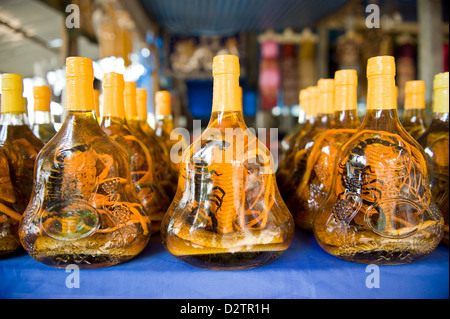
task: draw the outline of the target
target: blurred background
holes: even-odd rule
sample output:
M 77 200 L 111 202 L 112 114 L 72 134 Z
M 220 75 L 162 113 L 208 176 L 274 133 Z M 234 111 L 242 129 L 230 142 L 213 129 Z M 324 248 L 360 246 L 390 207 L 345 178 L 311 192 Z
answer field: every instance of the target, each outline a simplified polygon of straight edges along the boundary
M 113 71 L 122 73 L 127 81 L 136 81 L 138 87 L 147 88 L 149 121 L 153 125 L 153 102 L 155 91 L 162 89 L 169 90 L 173 96 L 172 107 L 175 126 L 192 129 L 194 119 L 199 119 L 205 127 L 210 117 L 212 98 L 212 58 L 218 54 L 235 54 L 240 57 L 244 115 L 248 126 L 256 128 L 278 128 L 279 141 L 296 125 L 299 115 L 298 95 L 299 90 L 315 84 L 319 78 L 333 77 L 336 70 L 346 68 L 357 69 L 359 76 L 359 115 L 364 116 L 366 88 L 365 70 L 367 58 L 378 55 L 392 55 L 396 57 L 399 109 L 401 114 L 404 83 L 409 80 L 418 79 L 424 80 L 427 86 L 426 99 L 428 104 L 432 104 L 432 81 L 436 73 L 448 71 L 449 1 L 443 0 L 242 0 L 0 0 L 0 73 L 18 73 L 24 77 L 24 96 L 28 98 L 29 122 L 33 122 L 33 86 L 46 84 L 52 87 L 53 95 L 51 111 L 57 129 L 63 119 L 65 80 L 64 65 L 66 56 L 86 56 L 94 61 L 95 87 L 101 90 L 101 80 L 104 73 Z

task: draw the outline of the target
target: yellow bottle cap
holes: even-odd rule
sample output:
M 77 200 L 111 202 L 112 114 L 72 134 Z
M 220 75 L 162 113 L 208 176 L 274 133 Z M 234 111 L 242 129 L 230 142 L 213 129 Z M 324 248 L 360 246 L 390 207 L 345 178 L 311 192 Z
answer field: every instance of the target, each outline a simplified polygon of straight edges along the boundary
M 137 111 L 136 96 L 136 83 L 134 82 L 129 81 L 125 81 L 124 97 L 126 117 L 129 119 L 136 119 L 138 115 Z
M 156 116 L 167 116 L 171 115 L 171 96 L 169 92 L 167 91 L 157 91 L 155 97 L 155 112 Z
M 335 87 L 334 80 L 332 79 L 319 79 L 317 87 L 318 87 L 319 96 L 318 99 L 319 107 L 321 111 L 322 114 L 331 114 L 334 112 L 335 96 Z
M 367 65 L 368 91 L 367 102 L 367 110 L 374 110 L 397 109 L 397 89 L 395 83 L 396 66 L 394 57 L 390 56 L 378 56 L 369 59 Z
M 121 118 L 125 118 L 124 97 L 124 79 L 122 74 L 117 73 L 113 72 L 109 72 L 104 75 L 102 83 L 103 89 L 104 90 L 103 97 L 103 117 L 116 116 Z
M 143 88 L 137 88 L 136 91 L 136 99 L 137 107 L 138 119 L 146 121 L 147 119 L 147 90 Z
M 316 117 L 319 112 L 318 109 L 319 104 L 318 99 L 318 90 L 317 86 L 311 86 L 307 88 L 307 89 L 309 93 L 309 105 L 311 112 L 312 116 Z
M 22 94 L 23 90 L 23 79 L 21 75 L 8 73 L 2 75 L 2 81 L 1 85 L 2 89 L 1 100 L 1 113 L 26 113 L 26 104 L 25 106 Z
M 395 76 L 396 74 L 395 58 L 392 56 L 376 56 L 378 57 L 373 57 L 368 59 L 367 68 L 367 77 L 369 77 L 379 75 L 386 75 Z
M 449 113 L 449 72 L 444 73 L 440 73 L 435 76 L 433 84 L 434 90 L 434 99 L 433 112 L 438 113 Z
M 425 82 L 420 80 L 416 80 L 412 81 L 407 81 L 405 84 L 405 98 L 404 109 L 421 109 L 425 108 Z
M 94 79 L 93 72 L 92 60 L 84 57 L 68 57 L 66 60 L 66 110 L 89 111 L 94 110 L 94 92 L 93 83 Z
M 238 56 L 234 55 L 218 55 L 213 58 L 213 76 L 219 75 L 222 74 L 231 74 L 239 76 L 240 74 L 240 69 L 239 60 Z
M 34 111 L 50 112 L 51 95 L 51 91 L 49 86 L 44 85 L 42 86 L 34 86 L 33 89 L 34 107 Z
M 357 90 L 358 78 L 356 70 L 350 69 L 346 69 L 342 70 L 335 71 L 335 111 L 353 110 L 357 108 Z

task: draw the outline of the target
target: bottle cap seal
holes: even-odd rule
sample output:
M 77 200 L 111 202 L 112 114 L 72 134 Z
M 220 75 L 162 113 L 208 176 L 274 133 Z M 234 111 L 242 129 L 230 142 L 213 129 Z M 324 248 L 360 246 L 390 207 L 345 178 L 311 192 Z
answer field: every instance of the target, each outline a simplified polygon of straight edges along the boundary
M 386 75 L 395 76 L 396 74 L 395 58 L 392 56 L 376 56 L 378 57 L 373 57 L 368 59 L 367 68 L 367 77 L 369 77 L 379 75 Z
M 26 104 L 22 95 L 23 89 L 23 79 L 21 75 L 17 74 L 6 73 L 2 75 L 1 80 L 2 93 L 1 96 L 1 113 L 22 113 L 26 112 Z
M 155 97 L 155 103 L 156 107 L 155 108 L 155 112 L 157 116 L 167 116 L 171 115 L 171 96 L 169 92 L 167 91 L 157 91 Z
M 239 60 L 238 56 L 234 55 L 218 55 L 213 58 L 213 76 L 219 75 L 222 74 L 232 74 L 238 76 L 240 75 L 240 69 Z
M 45 85 L 41 86 L 34 86 L 33 89 L 34 107 L 34 111 L 41 111 L 46 112 L 50 111 L 51 93 L 50 87 Z

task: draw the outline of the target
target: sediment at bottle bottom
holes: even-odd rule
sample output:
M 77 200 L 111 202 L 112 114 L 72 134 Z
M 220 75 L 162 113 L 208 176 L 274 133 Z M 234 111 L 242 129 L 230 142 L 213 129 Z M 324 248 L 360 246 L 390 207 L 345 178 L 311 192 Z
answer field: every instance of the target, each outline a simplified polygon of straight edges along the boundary
M 410 263 L 424 257 L 433 251 L 437 245 L 436 241 L 419 240 L 415 242 L 405 243 L 389 243 L 367 244 L 355 245 L 351 247 L 347 247 L 328 245 L 319 242 L 321 247 L 330 254 L 341 259 L 357 263 L 366 264 L 389 265 L 394 265 Z
M 291 241 L 275 244 L 246 245 L 229 248 L 221 248 L 201 246 L 180 238 L 172 234 L 163 241 L 166 248 L 178 259 L 194 267 L 203 269 L 216 270 L 240 270 L 258 267 L 270 262 L 278 257 L 288 248 Z
M 124 243 L 114 243 L 103 240 L 99 235 L 100 238 L 85 239 L 74 241 L 60 241 L 47 237 L 39 237 L 31 250 L 27 248 L 27 252 L 37 261 L 56 268 L 65 268 L 67 265 L 74 264 L 78 265 L 80 269 L 102 268 L 111 266 L 128 261 L 136 256 L 146 247 L 148 240 L 148 236 L 139 236 L 130 242 Z
M 0 257 L 8 255 L 17 250 L 21 245 L 18 236 L 11 235 L 7 235 L 0 238 Z

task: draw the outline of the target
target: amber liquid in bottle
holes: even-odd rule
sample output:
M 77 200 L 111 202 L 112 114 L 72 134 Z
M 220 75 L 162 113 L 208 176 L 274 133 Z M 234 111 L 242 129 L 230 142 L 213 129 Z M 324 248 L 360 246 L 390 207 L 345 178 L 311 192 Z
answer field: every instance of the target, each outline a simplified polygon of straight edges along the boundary
M 425 110 L 425 85 L 423 81 L 416 80 L 418 81 L 407 81 L 405 84 L 405 98 L 403 118 L 402 125 L 405 129 L 413 138 L 417 140 L 425 131 L 427 127 L 426 123 Z
M 32 127 L 33 132 L 43 143 L 47 143 L 56 133 L 56 131 L 52 123 L 50 110 L 51 94 L 50 88 L 47 86 L 38 86 L 33 88 L 34 104 L 34 121 Z
M 16 74 L 4 74 L 2 77 L 2 111 L 0 123 L 1 127 L 0 132 L 0 143 L 8 163 L 10 179 L 14 190 L 16 211 L 22 214 L 27 206 L 31 196 L 33 185 L 33 178 L 35 161 L 38 154 L 44 144 L 34 135 L 29 126 L 26 110 L 22 95 L 23 88 L 22 77 Z
M 169 199 L 164 191 L 157 183 L 157 179 L 153 169 L 155 161 L 152 157 L 150 151 L 144 143 L 134 136 L 129 128 L 125 117 L 124 100 L 124 84 L 123 75 L 112 72 L 105 74 L 103 81 L 103 95 L 104 99 L 103 108 L 103 115 L 101 125 L 104 132 L 124 148 L 129 155 L 132 180 L 135 186 L 137 194 L 143 205 L 144 210 L 151 220 L 152 234 L 158 233 L 160 228 L 161 221 L 170 203 Z
M 98 124 L 93 105 L 93 77 L 92 60 L 80 57 L 69 57 L 66 61 L 66 113 L 65 121 L 56 135 L 44 146 L 37 159 L 33 194 L 19 228 L 19 234 L 22 245 L 31 257 L 44 264 L 62 269 L 70 264 L 76 264 L 81 268 L 95 268 L 111 266 L 131 259 L 141 252 L 147 244 L 150 234 L 150 222 L 135 191 L 131 178 L 128 154 L 125 150 L 104 133 Z
M 293 220 L 278 191 L 274 175 L 273 158 L 268 150 L 247 128 L 244 122 L 241 103 L 238 92 L 239 62 L 236 56 L 227 55 L 215 57 L 213 65 L 214 87 L 213 110 L 209 125 L 198 139 L 189 148 L 184 154 L 176 196 L 163 221 L 161 232 L 165 248 L 177 258 L 195 267 L 216 270 L 234 270 L 258 267 L 278 257 L 287 249 L 292 239 L 294 228 Z
M 294 216 L 295 221 L 298 226 L 306 230 L 312 231 L 313 218 L 330 190 L 336 154 L 341 146 L 356 132 L 360 125 L 357 113 L 357 75 L 355 70 L 341 70 L 336 72 L 334 82 L 335 86 L 334 90 L 327 92 L 325 87 L 323 90 L 324 97 L 321 102 L 326 104 L 327 94 L 334 95 L 335 122 L 334 126 L 326 131 L 316 139 L 307 159 L 306 170 L 293 198 L 295 202 L 291 205 L 296 208 Z M 328 103 L 334 103 L 330 100 Z
M 444 217 L 444 235 L 442 241 L 449 246 L 449 74 L 447 72 L 435 75 L 434 88 L 435 101 L 433 109 L 434 116 L 430 125 L 422 136 L 418 140 L 425 150 L 430 167 L 430 185 L 434 199 Z
M 432 252 L 441 241 L 443 230 L 443 217 L 432 198 L 425 154 L 421 146 L 407 133 L 399 122 L 395 94 L 395 63 L 393 57 L 384 56 L 369 59 L 367 68 L 368 84 L 367 112 L 361 127 L 340 149 L 336 157 L 335 168 L 331 190 L 316 216 L 314 222 L 314 234 L 321 247 L 330 254 L 348 261 L 370 264 L 400 264 L 412 262 Z

